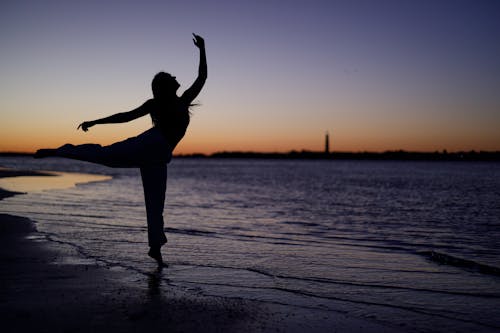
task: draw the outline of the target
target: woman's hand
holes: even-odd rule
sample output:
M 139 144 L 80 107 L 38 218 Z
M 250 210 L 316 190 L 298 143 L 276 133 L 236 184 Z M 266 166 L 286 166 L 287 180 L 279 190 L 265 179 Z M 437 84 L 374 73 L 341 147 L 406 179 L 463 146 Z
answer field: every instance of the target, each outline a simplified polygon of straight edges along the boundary
M 205 48 L 205 44 L 204 39 L 200 36 L 193 33 L 193 41 L 195 45 L 196 46 L 200 49 L 204 49 Z
M 86 121 L 82 123 L 77 127 L 77 130 L 81 128 L 82 130 L 86 132 L 91 127 L 95 125 L 95 123 L 91 121 Z

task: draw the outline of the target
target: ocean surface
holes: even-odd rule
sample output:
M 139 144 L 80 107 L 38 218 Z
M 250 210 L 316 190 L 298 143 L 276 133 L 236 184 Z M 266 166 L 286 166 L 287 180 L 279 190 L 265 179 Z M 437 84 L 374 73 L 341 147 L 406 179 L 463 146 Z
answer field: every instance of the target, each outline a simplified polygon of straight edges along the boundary
M 392 325 L 408 331 L 439 332 L 492 332 L 500 330 L 500 163 L 456 162 L 266 160 L 222 159 L 178 159 L 169 164 L 165 224 L 168 242 L 162 251 L 170 266 L 164 275 L 164 285 L 183 288 L 202 294 L 263 301 L 325 311 L 335 311 Z M 135 169 L 113 169 L 88 163 L 55 158 L 40 160 L 23 157 L 1 157 L 0 166 L 24 169 L 61 171 L 107 175 L 113 177 L 109 180 L 76 185 L 72 188 L 36 191 L 0 201 L 0 212 L 29 217 L 37 222 L 37 228 L 45 239 L 70 245 L 78 254 L 73 260 L 82 264 L 97 263 L 128 272 L 133 276 L 150 274 L 156 267 L 148 256 L 144 202 L 139 172 Z

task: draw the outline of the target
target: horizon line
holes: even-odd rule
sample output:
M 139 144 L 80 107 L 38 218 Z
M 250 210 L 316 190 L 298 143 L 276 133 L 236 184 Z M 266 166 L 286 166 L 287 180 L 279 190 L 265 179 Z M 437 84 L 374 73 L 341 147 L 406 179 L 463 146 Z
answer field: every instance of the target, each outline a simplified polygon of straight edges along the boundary
M 286 151 L 264 151 L 242 150 L 227 150 L 217 151 L 210 153 L 195 152 L 191 153 L 182 153 L 174 154 L 174 156 L 190 156 L 194 155 L 201 156 L 210 156 L 220 154 L 258 154 L 269 155 L 274 154 L 278 155 L 297 154 L 320 154 L 324 155 L 339 154 L 380 154 L 395 153 L 418 154 L 469 154 L 473 153 L 478 154 L 482 153 L 485 154 L 500 154 L 500 150 L 477 150 L 473 149 L 467 150 L 460 150 L 448 151 L 447 149 L 437 150 L 429 150 L 425 151 L 417 150 L 393 149 L 383 150 L 357 150 L 353 151 L 343 150 L 326 152 L 319 150 L 310 150 L 306 149 L 298 150 L 293 149 Z M 36 152 L 18 151 L 11 151 L 7 150 L 5 151 L 0 151 L 0 155 L 32 155 Z

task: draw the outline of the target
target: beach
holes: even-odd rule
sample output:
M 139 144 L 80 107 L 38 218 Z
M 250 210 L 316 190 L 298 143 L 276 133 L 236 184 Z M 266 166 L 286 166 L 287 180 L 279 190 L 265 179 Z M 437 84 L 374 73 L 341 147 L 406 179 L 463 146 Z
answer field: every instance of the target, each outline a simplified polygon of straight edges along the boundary
M 169 268 L 157 270 L 152 262 L 149 274 L 138 274 L 132 270 L 103 265 L 87 260 L 75 260 L 80 254 L 63 242 L 52 241 L 37 234 L 35 222 L 26 218 L 2 213 L 0 217 L 0 264 L 2 268 L 0 275 L 0 316 L 2 332 L 31 332 L 35 330 L 43 332 L 141 332 L 150 329 L 172 332 L 315 332 L 402 332 L 409 328 L 394 327 L 348 315 L 340 308 L 335 311 L 293 306 L 276 302 L 265 302 L 243 299 L 204 295 L 194 288 L 190 289 L 177 287 L 168 283 Z M 38 172 L 1 169 L 0 177 L 42 175 Z M 0 199 L 23 194 L 0 190 Z

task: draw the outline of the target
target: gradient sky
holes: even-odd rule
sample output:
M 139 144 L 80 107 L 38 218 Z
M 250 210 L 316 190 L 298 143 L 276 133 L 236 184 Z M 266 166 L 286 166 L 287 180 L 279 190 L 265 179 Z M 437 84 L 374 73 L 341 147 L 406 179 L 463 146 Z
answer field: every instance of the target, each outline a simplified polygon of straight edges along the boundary
M 152 125 L 148 117 L 126 124 L 95 126 L 86 133 L 76 130 L 78 123 L 135 108 L 151 97 L 150 82 L 156 72 L 164 70 L 175 75 L 181 84 L 180 93 L 191 84 L 197 75 L 198 53 L 191 40 L 191 32 L 198 33 L 206 39 L 209 75 L 205 88 L 199 96 L 188 133 L 175 153 L 213 152 L 226 150 L 257 151 L 322 150 L 325 130 L 330 132 L 332 150 L 340 151 L 377 151 L 397 149 L 420 151 L 449 150 L 500 150 L 500 1 L 461 0 L 381 1 L 255 1 L 83 1 L 3 0 L 0 5 L 0 151 L 33 151 L 39 148 L 91 142 L 107 144 L 136 135 Z

